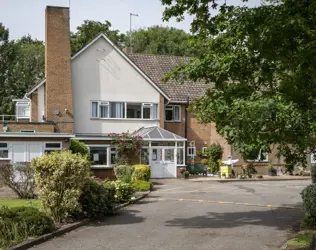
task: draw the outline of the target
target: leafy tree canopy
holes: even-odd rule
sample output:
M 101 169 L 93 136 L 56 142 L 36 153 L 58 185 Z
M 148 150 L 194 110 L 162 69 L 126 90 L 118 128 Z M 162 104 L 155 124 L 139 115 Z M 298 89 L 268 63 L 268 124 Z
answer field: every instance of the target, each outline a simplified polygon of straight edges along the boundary
M 22 98 L 27 90 L 33 85 L 43 79 L 44 75 L 44 46 L 42 42 L 31 38 L 31 36 L 25 36 L 16 41 L 9 41 L 9 30 L 5 28 L 1 23 L 0 25 L 0 114 L 10 115 L 14 114 L 14 107 L 12 99 L 18 98 Z
M 118 30 L 111 30 L 111 28 L 112 24 L 108 21 L 101 22 L 97 21 L 88 20 L 84 20 L 83 24 L 77 27 L 77 31 L 73 33 L 71 33 L 71 44 L 72 54 L 74 54 L 80 50 L 82 48 L 100 33 L 103 33 L 107 35 L 107 36 L 112 42 L 120 47 L 122 47 L 125 40 L 125 35 L 120 33 Z
M 141 53 L 152 54 L 165 55 L 188 56 L 196 55 L 198 51 L 197 45 L 192 46 L 190 40 L 191 42 L 191 35 L 180 29 L 158 26 L 153 26 L 151 27 L 137 30 L 132 32 L 133 53 Z M 129 37 L 126 41 L 126 46 L 130 47 L 130 40 Z M 130 37 L 130 34 L 127 35 Z
M 266 1 L 263 5 L 253 8 L 228 5 L 229 3 L 218 6 L 216 0 L 190 0 L 186 1 L 160 0 L 166 7 L 164 14 L 165 21 L 174 16 L 181 20 L 186 12 L 195 16 L 191 28 L 197 37 L 196 42 L 203 42 L 208 49 L 189 64 L 181 66 L 167 76 L 166 79 L 172 77 L 180 79 L 186 78 L 196 81 L 203 81 L 210 83 L 211 89 L 205 96 L 191 104 L 191 109 L 202 123 L 215 122 L 218 132 L 230 142 L 246 157 L 256 150 L 264 149 L 271 152 L 271 147 L 277 147 L 281 155 L 285 157 L 286 163 L 290 167 L 299 162 L 306 165 L 306 152 L 315 150 L 316 140 L 316 90 L 315 86 L 316 74 L 315 68 L 316 62 L 316 22 L 314 15 L 316 8 L 316 1 L 300 0 Z M 215 17 L 210 14 L 210 10 L 216 7 L 220 11 Z

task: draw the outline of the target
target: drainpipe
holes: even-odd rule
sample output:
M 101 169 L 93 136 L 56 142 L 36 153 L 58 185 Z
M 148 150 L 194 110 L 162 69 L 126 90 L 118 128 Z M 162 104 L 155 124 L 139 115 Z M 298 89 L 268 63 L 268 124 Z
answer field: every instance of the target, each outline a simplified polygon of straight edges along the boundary
M 187 109 L 189 105 L 190 101 L 189 96 L 187 96 L 187 98 L 185 108 L 185 128 L 184 135 L 187 140 L 187 130 L 188 130 L 187 128 L 188 124 L 187 120 L 188 116 L 188 112 Z M 185 144 L 185 156 L 186 154 L 185 160 L 187 163 L 187 153 L 188 141 L 186 141 Z

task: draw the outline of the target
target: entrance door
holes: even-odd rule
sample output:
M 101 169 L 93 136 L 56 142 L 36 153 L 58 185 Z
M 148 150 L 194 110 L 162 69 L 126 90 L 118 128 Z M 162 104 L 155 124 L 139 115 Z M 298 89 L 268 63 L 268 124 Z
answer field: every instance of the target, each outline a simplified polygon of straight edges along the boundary
M 173 148 L 153 148 L 151 154 L 151 177 L 154 178 L 175 178 L 176 176 L 176 168 L 175 153 L 175 149 Z

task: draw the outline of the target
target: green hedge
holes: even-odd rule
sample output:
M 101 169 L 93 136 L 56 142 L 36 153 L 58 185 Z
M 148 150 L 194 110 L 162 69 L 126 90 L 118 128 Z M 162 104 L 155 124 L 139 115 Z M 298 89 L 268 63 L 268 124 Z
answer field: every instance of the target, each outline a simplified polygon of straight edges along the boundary
M 27 238 L 39 236 L 48 233 L 52 232 L 54 229 L 54 224 L 52 219 L 44 213 L 35 208 L 31 207 L 18 207 L 10 208 L 2 206 L 0 209 L 0 247 L 5 248 L 10 246 L 15 245 L 26 240 Z
M 133 170 L 132 181 L 142 180 L 145 181 L 149 181 L 149 180 L 151 176 L 151 172 L 150 167 L 146 165 L 139 164 L 137 165 L 133 165 Z
M 123 181 L 119 180 L 118 180 L 114 182 L 115 188 L 115 192 L 116 190 L 115 196 L 117 203 L 125 203 L 131 201 L 131 199 L 134 193 L 134 188 L 131 183 L 127 183 Z
M 119 165 L 114 167 L 114 172 L 117 179 L 129 183 L 127 182 L 131 182 L 131 181 L 133 170 L 132 166 L 128 165 Z
M 133 181 L 132 184 L 136 192 L 137 191 L 146 191 L 150 190 L 151 184 L 151 182 L 140 180 L 136 180 L 138 181 Z
M 90 218 L 95 217 L 101 217 L 112 212 L 114 209 L 116 203 L 115 198 L 115 187 L 112 183 L 108 182 L 99 181 L 93 178 L 87 178 L 83 187 L 81 196 L 80 196 L 79 200 L 82 210 L 80 215 L 86 217 Z M 78 214 L 74 215 L 78 217 Z

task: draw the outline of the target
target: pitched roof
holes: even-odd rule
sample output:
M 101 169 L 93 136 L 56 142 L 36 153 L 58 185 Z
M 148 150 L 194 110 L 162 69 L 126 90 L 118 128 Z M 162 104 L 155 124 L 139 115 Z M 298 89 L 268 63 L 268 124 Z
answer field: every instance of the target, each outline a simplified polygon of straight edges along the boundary
M 203 96 L 205 92 L 210 86 L 206 84 L 202 83 L 194 83 L 191 81 L 186 81 L 182 83 L 172 79 L 165 83 L 160 80 L 164 77 L 163 76 L 181 64 L 185 63 L 189 63 L 190 58 L 186 57 L 174 56 L 160 55 L 156 55 L 140 54 L 135 53 L 131 54 L 127 54 L 130 59 L 160 88 L 170 97 L 170 102 L 185 102 L 188 96 L 192 100 Z
M 131 134 L 134 136 L 141 136 L 144 140 L 161 141 L 166 140 L 171 141 L 169 140 L 181 141 L 185 141 L 186 139 L 171 132 L 157 126 L 154 126 L 150 127 L 143 127 Z

